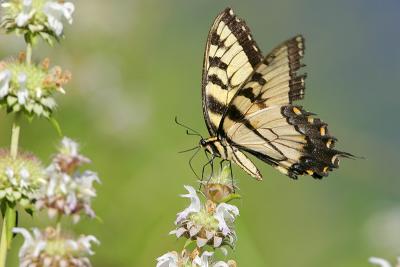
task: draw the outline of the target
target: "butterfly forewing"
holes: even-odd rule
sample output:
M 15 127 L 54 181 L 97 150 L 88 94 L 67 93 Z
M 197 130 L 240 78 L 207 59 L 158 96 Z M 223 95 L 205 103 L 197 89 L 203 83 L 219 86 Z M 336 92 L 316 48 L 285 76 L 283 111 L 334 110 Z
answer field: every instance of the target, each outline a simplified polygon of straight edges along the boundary
M 235 16 L 231 8 L 227 8 L 216 18 L 208 36 L 204 60 L 202 85 L 203 111 L 207 127 L 211 135 L 215 136 L 221 121 L 223 114 L 226 112 L 228 105 L 240 86 L 249 76 L 260 63 L 262 60 L 262 55 L 252 37 L 249 29 L 244 22 Z
M 269 106 L 289 104 L 294 100 L 301 99 L 304 97 L 305 79 L 306 75 L 297 75 L 296 71 L 302 66 L 300 61 L 304 54 L 304 40 L 302 36 L 296 36 L 275 48 L 258 66 L 242 85 L 231 102 L 224 118 L 221 130 L 229 129 L 231 125 L 245 116 Z

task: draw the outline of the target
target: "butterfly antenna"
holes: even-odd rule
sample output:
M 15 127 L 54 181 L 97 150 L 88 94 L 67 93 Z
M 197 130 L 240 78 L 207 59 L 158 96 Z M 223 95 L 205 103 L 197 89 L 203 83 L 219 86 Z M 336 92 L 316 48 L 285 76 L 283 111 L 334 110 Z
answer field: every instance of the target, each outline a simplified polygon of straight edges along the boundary
M 179 153 L 184 153 L 192 151 L 199 148 L 199 146 L 196 146 L 192 148 L 185 150 L 177 152 Z
M 179 122 L 177 117 L 175 117 L 175 123 L 180 126 L 186 129 L 187 129 L 186 134 L 189 135 L 195 135 L 200 137 L 203 138 L 201 134 L 197 131 L 191 128 L 180 122 Z M 192 132 L 189 132 L 190 131 Z

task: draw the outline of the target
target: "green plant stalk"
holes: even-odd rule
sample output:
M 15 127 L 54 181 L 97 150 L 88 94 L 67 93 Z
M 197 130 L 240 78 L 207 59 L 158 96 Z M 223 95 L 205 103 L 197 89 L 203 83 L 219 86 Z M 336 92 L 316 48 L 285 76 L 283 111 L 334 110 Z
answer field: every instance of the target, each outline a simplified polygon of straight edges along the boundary
M 10 205 L 6 205 L 5 213 L 3 218 L 3 222 L 0 243 L 0 267 L 5 267 L 6 265 L 7 252 L 11 245 L 12 235 L 12 230 L 14 222 L 8 219 L 10 214 L 15 214 L 15 207 L 11 207 Z M 11 142 L 10 153 L 11 157 L 15 160 L 18 154 L 18 147 L 19 139 L 20 127 L 17 123 L 17 117 L 13 123 L 12 130 Z
M 17 208 L 6 205 L 6 208 L 3 220 L 0 243 L 0 267 L 5 267 L 6 265 L 7 254 L 8 250 L 11 246 L 12 237 L 8 235 L 12 235 L 12 229 L 14 225 L 7 225 L 16 223 L 8 220 L 9 214 L 15 214 Z M 10 153 L 11 157 L 15 160 L 18 154 L 18 147 L 20 131 L 20 127 L 17 122 L 18 118 L 18 114 L 14 120 L 12 128 L 11 140 Z M 29 65 L 31 64 L 32 56 L 32 43 L 28 40 L 26 51 L 26 64 Z
M 6 220 L 4 216 L 3 220 L 2 231 L 0 243 L 0 265 L 1 267 L 5 267 L 7 254 L 7 241 L 6 232 L 7 227 L 6 224 Z
M 31 64 L 32 54 L 32 44 L 31 42 L 27 42 L 26 53 L 26 61 L 27 65 L 30 65 Z
M 18 152 L 19 135 L 20 131 L 20 127 L 17 123 L 17 119 L 16 117 L 12 127 L 12 133 L 11 140 L 10 153 L 11 157 L 15 160 L 17 158 Z

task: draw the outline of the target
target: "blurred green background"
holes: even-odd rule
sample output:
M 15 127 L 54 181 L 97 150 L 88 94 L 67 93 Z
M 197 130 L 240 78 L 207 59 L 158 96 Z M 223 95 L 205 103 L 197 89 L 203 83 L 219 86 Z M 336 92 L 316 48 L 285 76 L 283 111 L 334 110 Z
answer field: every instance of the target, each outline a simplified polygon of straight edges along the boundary
M 76 8 L 74 24 L 66 27 L 66 40 L 52 49 L 42 44 L 34 50 L 34 58 L 51 57 L 52 62 L 72 71 L 74 79 L 67 88 L 67 95 L 58 97 L 59 109 L 56 115 L 66 135 L 79 141 L 85 154 L 93 160 L 90 169 L 97 171 L 103 180 L 93 205 L 103 222 L 85 219 L 73 228 L 76 233 L 93 234 L 101 240 L 101 246 L 95 248 L 96 254 L 92 259 L 95 267 L 155 266 L 155 259 L 168 251 L 180 249 L 183 244 L 167 234 L 173 227 L 176 213 L 188 205 L 177 195 L 184 192 L 183 184 L 196 185 L 195 179 L 186 162 L 190 155 L 176 153 L 198 143 L 198 139 L 186 136 L 183 129 L 175 126 L 174 115 L 206 135 L 206 128 L 202 119 L 200 85 L 204 46 L 209 28 L 215 16 L 226 6 L 231 6 L 249 25 L 262 51 L 266 53 L 280 42 L 298 33 L 304 34 L 307 47 L 305 61 L 308 74 L 306 98 L 301 104 L 329 123 L 330 129 L 340 140 L 338 147 L 367 159 L 343 161 L 340 169 L 321 182 L 305 176 L 294 182 L 257 160 L 265 178 L 263 182 L 256 182 L 236 168 L 235 173 L 239 180 L 243 199 L 237 203 L 241 212 L 237 225 L 238 240 L 236 249 L 229 257 L 237 260 L 239 266 L 289 266 L 306 267 L 369 266 L 367 261 L 370 256 L 382 256 L 394 261 L 400 254 L 400 213 L 398 167 L 399 134 L 400 34 L 399 20 L 400 2 L 396 0 L 374 1 L 370 0 L 334 1 L 307 0 L 227 1 L 98 0 L 94 1 L 74 1 Z M 60 138 L 46 120 L 23 125 L 21 140 L 23 148 L 34 152 L 47 164 Z M 25 47 L 21 40 L 10 36 L 0 36 L 0 57 L 15 55 Z M 9 146 L 10 119 L 2 113 L 0 119 L 0 146 Z M 49 223 L 44 213 L 32 218 L 24 217 L 21 224 L 27 227 Z M 9 266 L 17 266 L 17 252 L 23 238 L 18 237 L 10 256 Z M 204 157 L 198 156 L 197 166 L 204 162 Z

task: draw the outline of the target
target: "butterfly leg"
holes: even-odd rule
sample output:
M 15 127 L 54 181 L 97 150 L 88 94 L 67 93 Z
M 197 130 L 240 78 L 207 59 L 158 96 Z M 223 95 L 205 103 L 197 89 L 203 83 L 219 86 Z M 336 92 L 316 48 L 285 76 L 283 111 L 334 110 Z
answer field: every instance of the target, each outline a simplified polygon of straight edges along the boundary
M 222 159 L 220 162 L 220 170 L 222 171 L 223 170 L 223 166 L 224 162 L 228 161 L 226 159 Z
M 210 163 L 210 159 L 207 153 L 207 151 L 203 151 L 205 152 L 205 155 L 208 161 L 207 162 L 205 165 L 203 165 L 201 177 L 200 182 L 200 187 L 201 189 L 201 184 L 204 178 L 205 167 Z
M 215 158 L 215 156 L 212 156 L 211 159 L 208 157 L 207 152 L 206 154 L 208 161 L 207 163 L 203 165 L 201 178 L 200 181 L 200 185 L 199 190 L 201 190 L 202 184 L 202 183 L 204 179 L 205 168 L 209 165 L 211 166 L 211 173 L 213 173 L 213 162 Z M 209 182 L 209 179 L 208 180 Z
M 233 189 L 233 193 L 237 193 L 235 191 L 234 178 L 232 168 L 232 163 L 233 162 L 229 161 L 229 165 L 231 177 L 231 184 Z
M 214 161 L 215 157 L 213 154 L 210 161 L 211 171 L 210 175 L 207 181 L 207 185 L 213 176 L 214 174 Z

